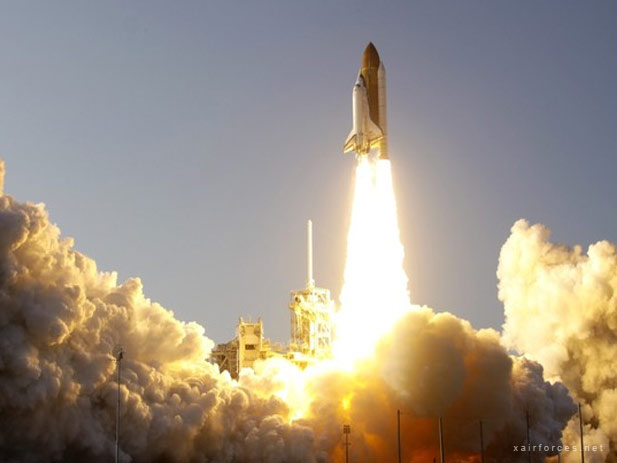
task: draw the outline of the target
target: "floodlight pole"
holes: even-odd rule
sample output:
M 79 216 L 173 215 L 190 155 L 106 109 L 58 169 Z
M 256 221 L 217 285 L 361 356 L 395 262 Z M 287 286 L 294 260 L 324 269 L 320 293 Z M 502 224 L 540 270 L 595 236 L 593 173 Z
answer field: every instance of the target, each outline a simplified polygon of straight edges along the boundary
M 530 421 L 529 412 L 527 409 L 526 414 L 526 431 L 527 437 L 528 457 L 528 463 L 532 462 L 531 444 L 530 435 Z
M 585 463 L 584 452 L 584 442 L 583 423 L 583 419 L 581 409 L 581 405 L 579 401 L 578 406 L 579 422 L 581 450 L 581 463 Z
M 481 459 L 481 463 L 485 463 L 484 450 L 483 428 L 483 424 L 482 420 L 479 420 L 480 440 Z
M 119 443 L 120 413 L 120 409 L 121 401 L 120 395 L 121 373 L 121 362 L 123 358 L 123 351 L 121 346 L 116 356 L 117 368 L 117 392 L 116 415 L 116 424 L 115 447 L 115 463 L 119 463 L 119 452 L 120 448 Z
M 440 461 L 441 463 L 445 463 L 445 462 L 444 439 L 442 417 L 439 417 L 438 422 L 439 435 L 440 455 Z
M 397 434 L 398 454 L 398 463 L 402 463 L 401 454 L 401 413 L 400 409 L 397 409 Z
M 344 425 L 343 427 L 343 431 L 345 435 L 345 463 L 349 463 L 349 443 L 350 425 Z

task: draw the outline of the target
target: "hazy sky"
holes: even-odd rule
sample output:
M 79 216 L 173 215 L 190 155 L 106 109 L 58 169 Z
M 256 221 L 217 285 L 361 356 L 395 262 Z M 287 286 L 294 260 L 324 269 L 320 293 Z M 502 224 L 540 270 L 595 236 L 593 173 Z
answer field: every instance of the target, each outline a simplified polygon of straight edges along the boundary
M 391 157 L 412 300 L 468 318 L 476 327 L 500 327 L 504 317 L 497 297 L 495 272 L 499 250 L 518 217 L 548 224 L 558 242 L 587 244 L 602 239 L 617 241 L 617 2 L 544 1 L 358 2 L 166 2 L 152 1 L 0 2 L 0 154 L 7 163 L 6 191 L 22 200 L 47 203 L 52 218 L 81 251 L 95 258 L 102 270 L 117 270 L 121 278 L 141 276 L 148 296 L 174 311 L 179 318 L 204 324 L 207 335 L 220 342 L 232 338 L 238 316 L 263 316 L 267 336 L 280 342 L 289 340 L 289 290 L 305 286 L 305 220 L 314 220 L 316 281 L 338 297 L 342 282 L 354 160 L 341 154 L 342 144 L 351 127 L 351 91 L 365 44 L 375 42 L 388 71 L 388 109 Z

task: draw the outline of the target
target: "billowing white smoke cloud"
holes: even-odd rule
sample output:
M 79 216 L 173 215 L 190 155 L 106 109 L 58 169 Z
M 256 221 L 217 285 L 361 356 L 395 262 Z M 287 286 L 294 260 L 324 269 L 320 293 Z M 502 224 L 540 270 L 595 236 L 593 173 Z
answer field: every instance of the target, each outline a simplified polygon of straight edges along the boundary
M 511 234 L 501 250 L 498 270 L 499 286 L 499 297 L 504 303 L 505 311 L 504 340 L 506 345 L 526 354 L 541 363 L 549 377 L 560 379 L 584 406 L 583 414 L 586 425 L 586 443 L 603 445 L 606 452 L 589 452 L 585 461 L 604 462 L 609 438 L 613 447 L 617 441 L 617 248 L 605 240 L 590 246 L 585 254 L 579 245 L 572 248 L 549 242 L 550 230 L 539 224 L 531 226 L 521 219 L 512 226 Z M 570 444 L 578 444 L 577 422 L 567 427 Z M 614 449 L 607 461 L 617 461 Z M 577 455 L 569 461 L 580 461 Z
M 434 457 L 436 448 L 435 417 L 443 414 L 446 425 L 446 451 L 468 462 L 478 458 L 477 419 L 485 420 L 487 451 L 501 462 L 518 461 L 510 446 L 524 444 L 525 410 L 531 411 L 533 441 L 555 445 L 574 408 L 563 385 L 545 383 L 538 363 L 509 357 L 493 330 L 474 331 L 468 323 L 448 314 L 436 314 L 425 308 L 408 313 L 379 341 L 377 358 L 367 360 L 356 371 L 325 371 L 305 375 L 283 360 L 267 362 L 255 373 L 245 373 L 237 383 L 205 361 L 213 344 L 198 324 L 178 321 L 169 311 L 145 297 L 138 278 L 118 284 L 114 273 L 99 273 L 93 260 L 74 250 L 71 239 L 63 239 L 42 204 L 20 203 L 8 195 L 0 195 L 0 462 L 107 461 L 113 458 L 116 392 L 114 350 L 119 343 L 127 351 L 123 362 L 121 455 L 123 462 L 317 462 L 341 458 L 341 424 L 351 423 L 356 456 L 392 459 L 396 447 L 395 409 L 404 409 L 403 442 L 406 462 Z M 303 419 L 291 420 L 302 401 Z
M 123 365 L 121 442 L 123 461 L 177 461 L 256 462 L 313 461 L 317 453 L 314 449 L 312 431 L 298 424 L 289 424 L 287 404 L 270 392 L 263 394 L 235 384 L 206 361 L 213 343 L 205 337 L 203 328 L 195 323 L 183 323 L 174 318 L 173 313 L 144 297 L 139 279 L 130 279 L 118 286 L 115 274 L 98 272 L 94 261 L 74 250 L 70 239 L 61 239 L 59 229 L 50 223 L 43 204 L 21 204 L 5 194 L 0 199 L 0 462 L 109 461 L 113 456 L 116 394 L 114 348 L 121 343 L 127 353 Z
M 438 455 L 437 418 L 443 417 L 446 439 L 446 450 L 450 461 L 479 461 L 479 421 L 483 420 L 487 461 L 512 462 L 526 460 L 526 454 L 514 452 L 514 446 L 520 446 L 526 443 L 526 411 L 530 414 L 532 442 L 557 447 L 560 443 L 561 431 L 575 411 L 575 407 L 562 383 L 551 384 L 543 380 L 542 368 L 538 363 L 510 356 L 500 343 L 499 334 L 493 330 L 474 331 L 469 323 L 448 313 L 435 314 L 431 309 L 425 307 L 409 312 L 398 321 L 390 334 L 380 340 L 375 357 L 366 361 L 352 374 L 335 372 L 315 378 L 312 383 L 314 397 L 313 414 L 322 420 L 315 425 L 324 428 L 326 423 L 352 423 L 355 461 L 394 461 L 396 457 L 396 410 L 402 410 L 402 444 L 405 461 L 430 461 Z M 534 451 L 534 462 L 553 452 Z M 348 408 L 340 407 L 346 400 Z

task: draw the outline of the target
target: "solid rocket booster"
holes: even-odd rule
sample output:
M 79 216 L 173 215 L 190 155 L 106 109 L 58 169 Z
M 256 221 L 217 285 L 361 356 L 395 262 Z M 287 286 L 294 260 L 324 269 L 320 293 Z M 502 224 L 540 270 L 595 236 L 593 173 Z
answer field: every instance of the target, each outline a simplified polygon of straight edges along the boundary
M 386 116 L 386 79 L 385 68 L 374 45 L 370 42 L 363 54 L 361 67 L 352 91 L 352 117 L 353 127 L 343 147 L 343 152 L 355 151 L 358 156 L 368 155 L 372 148 L 378 148 L 380 158 L 388 159 L 387 121 Z

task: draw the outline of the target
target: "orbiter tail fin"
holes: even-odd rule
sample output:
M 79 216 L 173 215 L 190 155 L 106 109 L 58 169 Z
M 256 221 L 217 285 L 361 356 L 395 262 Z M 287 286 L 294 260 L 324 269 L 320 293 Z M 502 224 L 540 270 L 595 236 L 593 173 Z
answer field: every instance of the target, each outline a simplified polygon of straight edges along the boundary
M 354 149 L 356 142 L 356 134 L 353 129 L 352 129 L 348 136 L 343 148 L 343 153 L 346 153 Z

